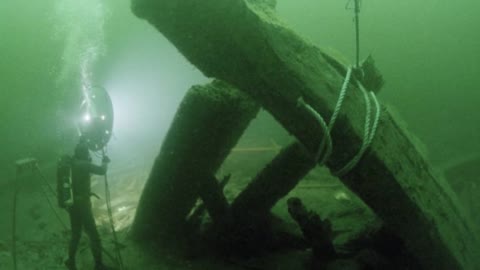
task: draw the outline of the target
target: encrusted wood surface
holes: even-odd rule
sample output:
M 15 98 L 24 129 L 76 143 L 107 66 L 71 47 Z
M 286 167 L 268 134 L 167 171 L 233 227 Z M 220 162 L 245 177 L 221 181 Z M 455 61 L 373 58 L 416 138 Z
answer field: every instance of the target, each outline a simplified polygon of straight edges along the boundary
M 297 99 L 302 98 L 328 120 L 335 106 L 345 75 L 343 71 L 332 64 L 322 51 L 301 38 L 276 19 L 274 11 L 257 0 L 132 0 L 133 11 L 140 17 L 145 18 L 170 40 L 184 56 L 208 76 L 221 79 L 250 95 L 266 109 L 293 135 L 313 153 L 317 150 L 323 134 L 315 118 L 306 110 L 297 106 Z M 476 257 L 480 253 L 470 225 L 449 189 L 432 175 L 428 165 L 410 141 L 405 131 L 399 127 L 383 107 L 377 135 L 370 150 L 353 171 L 341 180 L 365 201 L 405 242 L 416 255 L 426 269 L 476 269 Z M 352 83 L 337 123 L 332 132 L 334 143 L 334 153 L 327 166 L 334 171 L 343 166 L 359 150 L 363 137 L 365 106 L 362 94 Z
M 140 200 L 133 227 L 133 236 L 137 238 L 162 238 L 166 240 L 176 237 L 184 232 L 186 218 L 199 196 L 203 197 L 207 209 L 213 218 L 220 218 L 226 211 L 227 204 L 220 187 L 213 175 L 242 135 L 245 129 L 258 111 L 258 105 L 244 94 L 221 82 L 215 82 L 210 84 L 191 88 L 182 102 L 178 110 L 150 174 Z

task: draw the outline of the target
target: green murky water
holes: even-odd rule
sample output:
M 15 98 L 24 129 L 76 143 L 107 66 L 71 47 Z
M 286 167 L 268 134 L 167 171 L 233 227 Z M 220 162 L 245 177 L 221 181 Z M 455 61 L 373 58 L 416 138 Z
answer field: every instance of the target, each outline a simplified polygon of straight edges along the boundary
M 2 0 L 0 6 L 0 189 L 1 213 L 9 213 L 11 205 L 9 192 L 15 171 L 14 161 L 26 157 L 36 157 L 47 171 L 52 171 L 52 165 L 60 153 L 72 151 L 76 138 L 76 110 L 80 105 L 83 89 L 101 85 L 110 93 L 115 111 L 114 135 L 108 149 L 116 162 L 112 167 L 120 175 L 128 165 L 138 170 L 148 171 L 159 149 L 178 106 L 189 87 L 209 81 L 199 70 L 190 64 L 169 41 L 150 25 L 131 14 L 129 0 L 44 0 L 40 1 Z M 422 143 L 422 151 L 435 169 L 456 180 L 453 186 L 460 193 L 461 201 L 468 204 L 471 212 L 479 211 L 480 203 L 476 199 L 480 158 L 480 31 L 479 2 L 470 0 L 448 1 L 433 0 L 415 1 L 411 0 L 397 1 L 363 0 L 361 8 L 361 59 L 372 53 L 386 82 L 379 98 L 402 117 L 409 129 Z M 350 62 L 355 58 L 353 12 L 349 1 L 329 0 L 278 0 L 277 14 L 293 29 L 308 40 Z M 284 145 L 292 139 L 263 111 L 240 143 L 247 148 L 270 148 Z M 3 216 L 0 220 L 0 262 L 7 261 L 11 222 Z M 241 156 L 239 165 L 227 165 L 228 169 L 251 170 L 260 168 L 259 164 L 251 165 Z M 46 218 L 44 226 L 56 228 L 51 219 Z M 40 185 L 34 182 L 29 189 L 33 193 Z M 24 240 L 35 233 L 30 231 L 23 236 Z M 271 158 L 261 156 L 262 162 Z

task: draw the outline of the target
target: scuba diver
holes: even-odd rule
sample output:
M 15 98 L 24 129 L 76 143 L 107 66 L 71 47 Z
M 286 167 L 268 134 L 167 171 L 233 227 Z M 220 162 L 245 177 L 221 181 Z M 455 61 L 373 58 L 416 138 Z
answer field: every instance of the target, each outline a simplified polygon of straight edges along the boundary
M 105 175 L 107 171 L 107 166 L 111 159 L 104 155 L 101 165 L 93 165 L 86 139 L 81 137 L 79 142 L 74 151 L 74 155 L 70 162 L 71 170 L 71 184 L 73 199 L 73 204 L 65 206 L 69 213 L 72 233 L 69 248 L 68 259 L 64 262 L 68 269 L 72 270 L 76 270 L 75 258 L 81 237 L 82 230 L 84 230 L 88 236 L 90 241 L 91 250 L 95 263 L 95 270 L 101 270 L 114 269 L 105 265 L 102 260 L 102 249 L 100 236 L 97 230 L 92 210 L 92 206 L 90 198 L 93 194 L 91 192 L 91 175 Z

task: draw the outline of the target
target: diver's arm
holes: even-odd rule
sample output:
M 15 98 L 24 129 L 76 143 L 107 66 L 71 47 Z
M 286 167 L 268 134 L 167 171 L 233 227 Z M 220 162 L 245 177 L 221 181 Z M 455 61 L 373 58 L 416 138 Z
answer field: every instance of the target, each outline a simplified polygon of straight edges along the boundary
M 102 165 L 98 166 L 91 163 L 90 164 L 90 173 L 97 175 L 105 175 L 107 171 L 107 165 L 109 164 L 110 160 L 108 157 L 109 156 L 104 156 L 102 160 Z
M 106 174 L 107 168 L 108 163 L 104 162 L 102 162 L 102 165 L 97 165 L 90 163 L 89 170 L 91 174 L 100 175 L 104 175 Z
M 96 175 L 105 175 L 107 171 L 108 164 L 110 160 L 104 158 L 101 165 L 96 165 L 91 162 L 92 161 L 87 161 L 77 160 L 76 162 L 76 166 L 83 171 Z

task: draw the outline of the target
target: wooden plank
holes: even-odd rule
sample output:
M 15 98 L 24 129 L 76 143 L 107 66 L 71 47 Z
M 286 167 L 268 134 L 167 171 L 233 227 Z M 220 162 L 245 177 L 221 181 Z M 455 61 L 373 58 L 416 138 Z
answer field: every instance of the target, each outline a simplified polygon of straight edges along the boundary
M 235 200 L 231 206 L 232 214 L 236 222 L 243 224 L 241 226 L 247 222 L 263 221 L 270 213 L 271 208 L 282 198 L 288 194 L 315 166 L 315 161 L 300 143 L 295 142 L 285 148 L 259 173 L 239 195 Z
M 249 97 L 226 84 L 217 81 L 210 84 L 191 88 L 182 102 L 178 110 L 150 174 L 141 197 L 132 229 L 132 235 L 138 239 L 148 239 L 155 238 L 167 241 L 183 235 L 186 224 L 186 217 L 201 194 L 207 209 L 214 219 L 221 219 L 226 212 L 228 205 L 219 185 L 213 176 L 237 142 L 250 122 L 255 116 L 259 108 Z
M 132 0 L 133 11 L 139 16 L 146 19 L 170 40 L 184 56 L 208 76 L 222 79 L 250 95 L 266 109 L 293 135 L 313 153 L 318 148 L 323 134 L 314 117 L 307 111 L 297 106 L 297 99 L 302 98 L 327 119 L 332 115 L 345 75 L 323 52 L 297 35 L 276 18 L 273 10 L 253 0 Z M 352 173 L 343 177 L 342 181 L 360 196 L 405 242 L 412 252 L 416 254 L 426 269 L 475 269 L 478 250 L 476 239 L 471 226 L 449 189 L 433 176 L 427 164 L 410 141 L 406 132 L 398 126 L 383 107 L 377 136 L 370 150 Z M 334 171 L 342 167 L 358 150 L 362 142 L 365 110 L 362 93 L 351 84 L 336 126 L 332 132 L 334 140 L 334 153 L 327 166 Z

